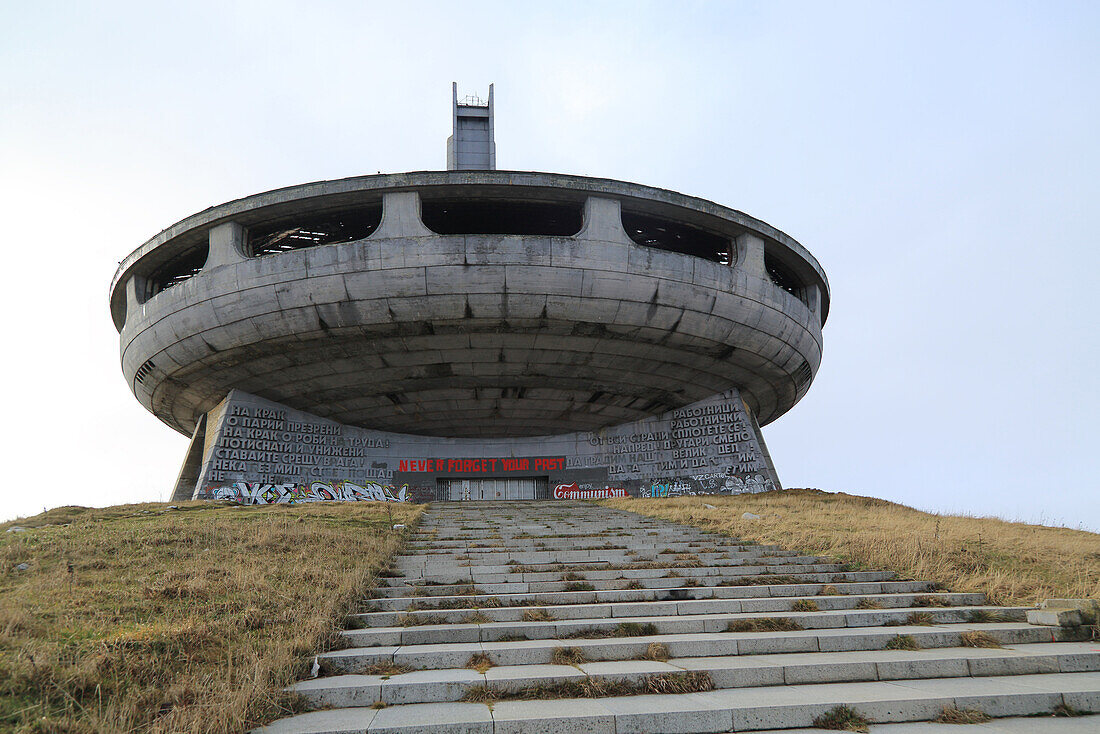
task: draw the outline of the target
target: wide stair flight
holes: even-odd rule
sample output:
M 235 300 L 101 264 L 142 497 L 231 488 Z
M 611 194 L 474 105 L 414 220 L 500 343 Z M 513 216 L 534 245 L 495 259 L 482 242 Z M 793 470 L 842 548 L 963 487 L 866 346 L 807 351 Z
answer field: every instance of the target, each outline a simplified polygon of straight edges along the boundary
M 346 648 L 319 655 L 320 676 L 293 686 L 316 711 L 283 719 L 260 730 L 266 734 L 586 732 L 739 732 L 808 727 L 846 706 L 872 722 L 928 722 L 962 716 L 1012 717 L 1100 712 L 1100 644 L 1089 642 L 1087 629 L 1029 626 L 1025 607 L 991 607 L 981 594 L 944 592 L 928 581 L 901 581 L 884 572 L 849 569 L 834 562 L 595 505 L 543 502 L 433 503 L 407 546 L 344 635 Z M 997 720 L 974 729 L 986 732 L 1100 732 L 1100 716 L 1061 719 Z

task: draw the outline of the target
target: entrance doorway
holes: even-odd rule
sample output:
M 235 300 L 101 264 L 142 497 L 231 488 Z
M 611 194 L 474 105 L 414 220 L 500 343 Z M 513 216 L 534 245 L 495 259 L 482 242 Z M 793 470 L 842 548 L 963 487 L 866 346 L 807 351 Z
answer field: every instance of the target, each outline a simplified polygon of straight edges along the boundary
M 441 501 L 549 499 L 548 477 L 437 479 L 437 498 Z

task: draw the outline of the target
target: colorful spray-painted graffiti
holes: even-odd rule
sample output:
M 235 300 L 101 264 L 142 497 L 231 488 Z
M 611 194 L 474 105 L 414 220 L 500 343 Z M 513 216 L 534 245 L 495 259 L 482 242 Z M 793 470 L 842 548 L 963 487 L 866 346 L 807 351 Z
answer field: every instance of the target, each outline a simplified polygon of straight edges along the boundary
M 369 482 L 362 485 L 347 481 L 339 482 L 313 482 L 309 484 L 278 484 L 240 481 L 228 486 L 212 486 L 199 493 L 197 499 L 225 500 L 242 504 L 291 504 L 328 501 L 372 501 L 403 502 L 410 500 L 407 484 L 398 489 L 392 486 Z
M 677 480 L 664 483 L 653 483 L 651 486 L 651 497 L 659 497 L 682 496 L 692 494 L 691 485 Z
M 628 493 L 625 488 L 614 488 L 610 487 L 598 488 L 592 488 L 589 484 L 582 488 L 576 481 L 570 484 L 560 484 L 555 487 L 553 494 L 554 499 L 604 499 L 614 497 L 626 497 Z
M 777 490 L 776 484 L 762 474 L 758 474 L 742 477 L 720 474 L 704 474 L 686 478 L 651 484 L 646 492 L 645 486 L 639 496 L 656 498 L 667 497 L 754 493 Z

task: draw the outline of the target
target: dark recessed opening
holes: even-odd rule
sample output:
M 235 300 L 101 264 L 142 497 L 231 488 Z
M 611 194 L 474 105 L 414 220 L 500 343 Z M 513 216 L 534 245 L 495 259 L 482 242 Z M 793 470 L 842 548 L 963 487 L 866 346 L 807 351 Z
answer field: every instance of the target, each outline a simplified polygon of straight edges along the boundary
M 729 239 L 696 228 L 662 219 L 624 212 L 621 217 L 623 226 L 631 240 L 640 245 L 694 256 L 727 265 L 731 264 L 731 245 Z
M 806 303 L 803 285 L 791 269 L 777 259 L 770 256 L 765 251 L 765 268 L 772 283 Z
M 339 213 L 300 218 L 292 221 L 251 229 L 249 233 L 249 250 L 255 257 L 335 243 L 348 242 L 366 238 L 378 228 L 382 217 L 381 204 Z
M 796 388 L 800 391 L 808 385 L 812 377 L 812 370 L 807 362 L 804 360 L 796 370 L 793 376 L 796 384 Z
M 582 203 L 551 203 L 496 201 L 422 200 L 422 218 L 425 225 L 434 232 L 445 235 L 466 234 L 494 234 L 571 236 L 579 232 L 582 224 Z
M 151 359 L 143 363 L 138 369 L 135 374 L 135 378 L 138 383 L 144 384 L 144 382 L 153 372 L 155 366 Z
M 208 256 L 208 245 L 204 245 L 178 255 L 153 270 L 146 280 L 148 289 L 147 293 L 149 298 L 162 291 L 184 282 L 199 273 L 205 264 Z

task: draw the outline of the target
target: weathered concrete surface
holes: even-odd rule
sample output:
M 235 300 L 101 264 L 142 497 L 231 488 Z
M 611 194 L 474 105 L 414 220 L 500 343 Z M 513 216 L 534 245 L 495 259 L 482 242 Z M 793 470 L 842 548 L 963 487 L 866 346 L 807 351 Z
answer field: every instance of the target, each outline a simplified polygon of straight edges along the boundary
M 1092 599 L 1063 599 L 1045 599 L 1040 605 L 1040 609 L 1028 611 L 1028 621 L 1032 624 L 1050 626 L 1065 626 L 1072 627 L 1084 624 L 1095 625 L 1100 621 L 1100 600 Z
M 134 272 L 134 267 L 148 255 L 165 245 L 174 252 L 206 243 L 210 226 L 234 220 L 247 227 L 275 218 L 287 218 L 316 210 L 321 203 L 331 207 L 378 201 L 383 191 L 441 187 L 456 195 L 515 197 L 519 191 L 533 198 L 558 198 L 578 200 L 590 195 L 603 196 L 629 202 L 640 211 L 667 216 L 674 213 L 687 222 L 737 235 L 746 231 L 755 232 L 770 243 L 787 249 L 792 260 L 800 260 L 816 272 L 828 295 L 827 279 L 816 259 L 802 245 L 781 231 L 742 212 L 702 199 L 663 189 L 609 179 L 540 172 L 502 171 L 428 171 L 364 176 L 316 182 L 277 189 L 215 206 L 184 219 L 159 233 L 134 251 L 121 262 L 111 283 L 112 305 L 116 326 L 122 327 L 118 286 Z
M 602 429 L 685 406 L 730 389 L 737 389 L 762 425 L 789 410 L 806 392 L 821 360 L 821 326 L 828 310 L 828 287 L 818 263 L 791 238 L 738 212 L 670 192 L 600 179 L 477 171 L 380 176 L 314 184 L 271 192 L 206 211 L 166 230 L 122 262 L 113 287 L 112 310 L 120 330 L 123 372 L 139 401 L 169 425 L 190 436 L 199 418 L 235 388 L 347 424 L 396 432 L 449 436 L 529 436 Z M 417 196 L 443 190 L 454 196 L 499 196 L 584 202 L 585 226 L 573 237 L 514 235 L 436 235 L 419 218 Z M 242 231 L 269 219 L 384 198 L 382 226 L 366 239 L 252 258 L 241 256 Z M 685 254 L 635 245 L 625 234 L 617 212 L 628 207 L 652 216 L 667 216 L 737 240 L 738 261 L 733 267 Z M 143 300 L 143 279 L 170 256 L 208 244 L 207 265 L 195 277 Z M 802 300 L 774 284 L 763 270 L 764 252 L 771 251 L 805 283 Z

